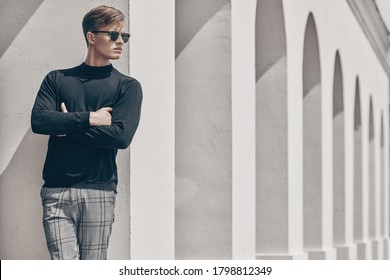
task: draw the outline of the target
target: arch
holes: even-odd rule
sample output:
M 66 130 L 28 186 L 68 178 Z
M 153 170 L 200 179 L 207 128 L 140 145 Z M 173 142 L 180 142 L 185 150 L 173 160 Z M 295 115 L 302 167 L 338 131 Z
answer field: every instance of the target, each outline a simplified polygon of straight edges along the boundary
M 315 251 L 321 248 L 322 244 L 322 174 L 321 153 L 322 149 L 321 136 L 321 77 L 319 49 L 317 31 L 315 21 L 312 13 L 310 13 L 307 21 L 304 42 L 303 67 L 303 199 L 304 203 L 303 207 L 304 221 L 303 219 L 304 229 L 304 246 L 305 250 L 309 251 L 310 258 L 310 251 Z
M 334 67 L 333 98 L 333 241 L 335 246 L 339 246 L 345 244 L 345 191 L 345 144 L 344 111 L 343 77 L 342 69 L 339 51 L 336 52 Z
M 256 239 L 256 250 L 257 254 L 284 253 L 288 252 L 288 229 L 287 174 L 287 67 L 285 27 L 282 0 L 273 1 L 263 0 L 258 0 L 256 12 L 256 119 Z
M 355 86 L 355 93 L 354 116 L 354 241 L 357 243 L 363 240 L 363 200 L 362 177 L 362 128 L 361 111 L 360 92 L 359 79 L 357 76 Z

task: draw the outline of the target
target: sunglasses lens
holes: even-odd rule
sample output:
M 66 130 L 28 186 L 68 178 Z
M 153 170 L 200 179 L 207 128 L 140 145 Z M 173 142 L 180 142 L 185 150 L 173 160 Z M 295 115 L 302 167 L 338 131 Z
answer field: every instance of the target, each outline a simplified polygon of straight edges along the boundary
M 122 38 L 125 44 L 126 43 L 127 43 L 129 39 L 130 35 L 131 34 L 124 33 L 123 35 L 122 33 Z
M 119 35 L 119 33 L 115 31 L 111 31 L 110 36 L 112 37 L 110 38 L 112 41 L 116 41 L 118 39 Z

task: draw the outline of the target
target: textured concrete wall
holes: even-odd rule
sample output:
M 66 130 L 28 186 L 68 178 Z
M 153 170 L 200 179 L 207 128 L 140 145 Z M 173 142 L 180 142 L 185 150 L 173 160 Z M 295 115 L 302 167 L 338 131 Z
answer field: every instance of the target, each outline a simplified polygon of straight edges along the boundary
M 30 113 L 36 94 L 45 75 L 51 70 L 71 67 L 79 64 L 85 59 L 86 47 L 82 32 L 81 22 L 84 14 L 92 8 L 101 4 L 113 5 L 128 15 L 128 1 L 78 1 L 74 0 L 60 1 L 49 0 L 45 1 L 16 1 L 6 0 L 0 2 L 0 24 L 3 30 L 0 35 L 0 113 L 0 144 L 0 259 L 48 259 L 41 221 L 42 214 L 39 193 L 42 182 L 41 175 L 48 137 L 32 134 L 30 127 Z M 129 236 L 129 150 L 119 153 L 118 159 L 120 182 L 116 218 L 109 250 L 109 258 L 129 258 L 130 241 Z M 128 74 L 128 50 L 126 49 L 121 60 L 113 63 L 122 72 Z

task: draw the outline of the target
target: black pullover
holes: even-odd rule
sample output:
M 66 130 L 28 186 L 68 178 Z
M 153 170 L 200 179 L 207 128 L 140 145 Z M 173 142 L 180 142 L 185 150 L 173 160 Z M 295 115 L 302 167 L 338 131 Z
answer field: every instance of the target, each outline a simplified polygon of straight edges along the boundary
M 122 74 L 110 65 L 99 67 L 94 67 L 83 64 L 70 69 L 52 71 L 44 79 L 38 93 L 32 110 L 31 125 L 34 133 L 50 135 L 47 153 L 43 171 L 44 187 L 54 188 L 61 187 L 71 187 L 100 189 L 116 191 L 118 179 L 116 161 L 117 150 L 127 148 L 131 142 L 139 123 L 142 100 L 142 90 L 139 82 L 135 79 Z M 90 126 L 89 121 L 90 112 L 99 110 L 103 107 L 112 107 L 112 124 L 104 126 Z M 63 101 L 69 113 L 61 112 L 60 106 Z

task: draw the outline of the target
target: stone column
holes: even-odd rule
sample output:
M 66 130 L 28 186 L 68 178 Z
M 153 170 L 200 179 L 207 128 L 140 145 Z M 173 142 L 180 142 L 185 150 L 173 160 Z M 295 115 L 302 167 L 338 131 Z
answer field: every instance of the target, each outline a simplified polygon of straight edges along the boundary
M 353 206 L 351 210 L 352 214 L 352 226 L 351 231 L 352 239 L 354 246 L 355 250 L 354 259 L 358 258 L 358 249 L 357 245 L 362 239 L 363 235 L 362 218 L 363 220 L 362 209 L 363 200 L 362 189 L 363 182 L 362 177 L 362 124 L 360 95 L 359 80 L 357 77 L 355 81 L 354 92 L 353 121 L 352 128 L 353 126 L 353 139 L 349 142 L 353 142 L 353 158 L 353 166 L 350 168 L 353 168 L 353 184 L 351 192 L 352 192 L 352 196 Z
M 379 160 L 380 158 L 379 166 L 380 164 L 379 173 L 378 199 L 378 201 L 380 204 L 378 208 L 379 215 L 378 216 L 378 220 L 377 235 L 380 241 L 380 246 L 378 254 L 378 259 L 386 259 L 387 255 L 385 251 L 386 247 L 385 230 L 386 221 L 385 220 L 385 208 L 386 203 L 385 188 L 385 171 L 384 167 L 385 163 L 384 135 L 384 124 L 383 113 L 382 111 L 380 122 L 380 137 Z
M 256 110 L 255 63 L 255 30 L 256 0 L 245 1 L 239 0 L 232 0 L 232 132 L 233 186 L 233 234 L 232 238 L 233 246 L 233 259 L 255 259 L 255 253 L 256 239 L 255 232 L 255 218 L 256 209 L 255 205 L 256 193 Z
M 389 115 L 386 111 L 385 116 L 386 121 L 384 126 L 388 128 L 385 131 L 385 139 L 384 137 L 385 145 L 385 149 L 384 181 L 385 208 L 384 219 L 384 233 L 385 243 L 384 247 L 385 255 L 385 259 L 390 259 L 390 194 L 389 169 L 390 165 L 389 152 L 390 151 L 389 142 Z M 390 84 L 388 88 L 390 89 Z M 390 90 L 388 91 L 390 94 Z
M 389 221 L 390 217 L 390 198 L 389 175 L 389 148 L 390 150 L 389 143 L 389 131 L 387 128 L 384 133 L 384 163 L 383 170 L 384 172 L 382 178 L 383 178 L 384 198 L 384 213 L 383 220 L 384 227 L 383 231 L 384 245 L 384 259 L 390 259 L 390 225 Z M 387 111 L 384 115 L 386 120 L 383 126 L 389 128 L 389 122 L 388 124 L 389 118 Z
M 371 101 L 369 96 L 367 102 L 363 99 L 362 104 L 370 104 L 366 110 L 362 110 L 362 154 L 362 201 L 362 234 L 361 239 L 357 241 L 358 256 L 356 257 L 359 259 L 372 259 L 372 245 L 369 238 L 370 236 L 370 190 L 370 177 L 373 178 L 370 171 L 372 159 L 371 145 L 370 140 L 373 136 L 373 130 L 370 119 L 371 119 L 370 115 L 372 114 L 372 106 Z M 366 89 L 362 87 L 364 90 Z
M 355 83 L 356 76 L 350 76 L 348 72 L 348 66 L 341 63 L 338 51 L 337 54 L 337 59 L 342 67 L 335 67 L 333 90 L 334 88 L 333 105 L 334 103 L 333 115 L 333 139 L 339 143 L 333 146 L 333 232 L 333 242 L 337 252 L 337 259 L 356 259 L 357 249 L 354 239 L 354 224 L 358 228 L 361 223 L 361 203 L 359 201 L 361 198 L 361 132 L 360 101 L 358 91 L 358 87 Z M 356 216 L 360 218 L 354 223 L 354 211 L 356 208 Z M 343 111 L 339 105 L 345 102 Z M 354 194 L 359 195 L 355 202 Z M 341 168 L 339 161 L 344 162 Z M 336 128 L 342 128 L 339 132 Z M 340 95 L 340 90 L 342 90 L 342 94 Z M 344 137 L 340 136 L 344 133 Z M 345 159 L 340 158 L 345 156 Z M 341 170 L 345 175 L 340 172 Z
M 174 259 L 174 222 L 175 154 L 175 73 L 174 55 L 175 15 L 175 0 L 131 0 L 130 5 L 130 31 L 132 35 L 130 43 L 130 74 L 139 80 L 142 85 L 144 95 L 141 119 L 140 125 L 131 147 L 131 259 Z
M 368 236 L 370 241 L 372 253 L 368 255 L 368 258 L 373 259 L 377 259 L 378 249 L 378 241 L 376 237 L 376 228 L 377 222 L 376 223 L 377 210 L 376 212 L 377 197 L 376 192 L 377 194 L 377 181 L 376 174 L 377 164 L 376 157 L 377 159 L 376 148 L 376 140 L 378 136 L 378 133 L 375 127 L 375 114 L 373 106 L 373 101 L 370 97 L 369 118 L 369 123 L 368 146 L 368 171 L 369 175 L 368 179 L 368 201 L 369 205 L 368 210 Z

